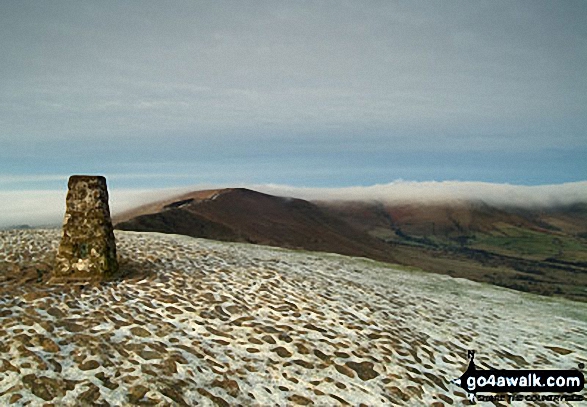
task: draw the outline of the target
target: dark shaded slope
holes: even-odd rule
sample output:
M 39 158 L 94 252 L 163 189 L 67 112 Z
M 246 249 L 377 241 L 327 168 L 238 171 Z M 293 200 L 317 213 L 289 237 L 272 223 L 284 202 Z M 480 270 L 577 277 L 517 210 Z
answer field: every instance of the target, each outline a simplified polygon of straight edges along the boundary
M 246 241 L 239 236 L 230 228 L 218 223 L 209 220 L 182 208 L 178 209 L 173 208 L 165 211 L 152 214 L 142 215 L 117 224 L 116 229 L 131 231 L 150 232 L 156 232 L 185 235 L 195 237 L 204 237 L 216 240 L 231 241 Z

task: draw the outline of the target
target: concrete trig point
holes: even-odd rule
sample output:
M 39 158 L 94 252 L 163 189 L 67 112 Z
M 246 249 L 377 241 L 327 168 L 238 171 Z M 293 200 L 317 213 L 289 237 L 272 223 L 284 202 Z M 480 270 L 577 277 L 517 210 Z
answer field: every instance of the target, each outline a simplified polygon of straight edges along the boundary
M 52 282 L 67 281 L 95 281 L 110 277 L 117 273 L 118 269 L 115 241 L 108 203 L 108 196 L 106 180 L 103 176 L 74 175 L 69 178 L 62 238 L 56 258 Z

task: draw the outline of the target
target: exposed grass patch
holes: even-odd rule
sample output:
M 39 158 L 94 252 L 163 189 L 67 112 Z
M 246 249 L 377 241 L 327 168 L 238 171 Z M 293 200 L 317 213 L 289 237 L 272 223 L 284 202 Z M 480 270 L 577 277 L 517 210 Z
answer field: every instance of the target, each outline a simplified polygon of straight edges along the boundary
M 585 261 L 587 249 L 587 245 L 571 236 L 560 235 L 511 226 L 504 226 L 497 231 L 487 234 L 477 234 L 469 247 L 490 251 L 501 254 L 513 256 L 521 256 L 536 259 L 545 259 L 550 257 L 562 259 L 568 261 Z

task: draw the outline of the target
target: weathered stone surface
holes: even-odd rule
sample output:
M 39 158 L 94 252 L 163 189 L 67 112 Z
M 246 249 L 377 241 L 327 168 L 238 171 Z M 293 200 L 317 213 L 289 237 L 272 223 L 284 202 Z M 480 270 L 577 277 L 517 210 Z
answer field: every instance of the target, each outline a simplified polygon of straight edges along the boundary
M 89 360 L 79 365 L 79 369 L 83 371 L 96 369 L 101 365 L 95 360 Z
M 99 399 L 100 395 L 100 390 L 97 386 L 92 383 L 88 383 L 87 385 L 86 383 L 87 389 L 87 390 L 80 394 L 77 401 L 85 405 L 86 404 L 90 405 L 94 403 Z
M 346 366 L 356 371 L 360 379 L 364 381 L 370 380 L 380 375 L 373 369 L 374 363 L 365 361 L 360 363 L 354 362 L 346 362 Z
M 566 369 L 572 361 L 585 359 L 586 350 L 577 344 L 587 343 L 587 323 L 580 318 L 587 310 L 575 302 L 569 315 L 568 302 L 527 300 L 520 305 L 512 299 L 511 292 L 477 287 L 466 297 L 471 284 L 380 267 L 360 259 L 318 256 L 314 258 L 307 254 L 169 236 L 120 232 L 117 236 L 117 251 L 140 267 L 155 255 L 160 260 L 148 278 L 92 285 L 82 288 L 45 287 L 33 282 L 10 290 L 0 280 L 0 406 L 130 405 L 224 405 L 229 406 L 302 405 L 314 403 L 318 406 L 437 405 L 464 405 L 467 395 L 445 379 L 462 372 L 467 343 L 475 338 L 448 321 L 460 319 L 475 320 L 477 340 L 485 342 L 484 354 L 497 355 L 502 367 Z M 18 232 L 0 231 L 0 256 L 9 249 L 15 253 L 11 261 L 20 261 L 20 250 L 28 250 L 30 259 L 41 258 L 46 251 L 56 252 L 60 240 L 59 230 Z M 475 307 L 473 299 L 464 307 L 455 307 L 454 299 L 481 297 L 492 305 Z M 527 309 L 551 317 L 538 333 Z M 494 342 L 495 326 L 503 319 L 516 329 L 499 331 L 503 341 Z M 300 311 L 298 315 L 283 312 L 284 304 Z M 221 321 L 219 309 L 230 314 L 230 321 Z M 42 299 L 26 294 L 43 292 Z M 169 312 L 170 305 L 182 313 Z
M 142 385 L 136 385 L 129 389 L 128 398 L 129 402 L 132 403 L 136 403 L 144 397 L 145 395 L 149 390 L 148 388 Z
M 23 377 L 22 380 L 26 387 L 30 389 L 34 395 L 46 401 L 50 401 L 56 397 L 62 397 L 66 394 L 66 389 L 63 383 L 56 379 L 54 379 L 44 376 L 37 376 L 34 374 L 30 374 Z
M 109 277 L 117 273 L 118 269 L 115 241 L 108 203 L 108 196 L 106 180 L 103 176 L 86 176 L 74 175 L 69 178 L 62 238 L 55 261 L 54 280 L 81 280 L 85 279 L 98 280 Z

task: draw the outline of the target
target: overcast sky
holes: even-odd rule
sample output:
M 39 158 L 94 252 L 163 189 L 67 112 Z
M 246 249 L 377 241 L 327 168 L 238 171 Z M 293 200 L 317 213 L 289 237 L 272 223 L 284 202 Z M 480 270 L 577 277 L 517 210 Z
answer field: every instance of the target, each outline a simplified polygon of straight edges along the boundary
M 411 181 L 477 181 L 526 185 L 552 184 L 587 180 L 587 1 L 573 1 L 199 1 L 0 1 L 0 192 L 63 188 L 70 173 L 105 174 L 114 188 L 152 188 L 221 183 L 285 184 L 300 187 L 370 186 L 400 179 Z

